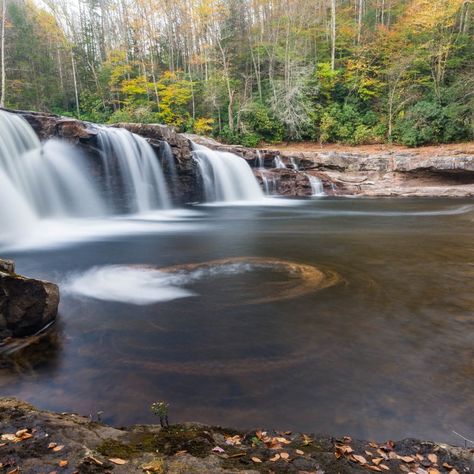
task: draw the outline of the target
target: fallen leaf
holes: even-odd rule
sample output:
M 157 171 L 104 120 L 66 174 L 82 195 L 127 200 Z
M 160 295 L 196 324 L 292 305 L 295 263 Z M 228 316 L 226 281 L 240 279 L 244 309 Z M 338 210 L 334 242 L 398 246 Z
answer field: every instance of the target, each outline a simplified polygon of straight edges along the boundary
M 280 458 L 280 454 L 277 453 L 276 455 L 271 458 L 270 459 L 271 462 L 275 462 L 279 460 L 281 457 Z
M 423 456 L 420 454 L 416 454 L 416 456 L 415 456 L 419 461 L 423 461 L 424 460 L 424 456 Z
M 187 450 L 180 450 L 176 452 L 175 455 L 175 456 L 179 456 L 183 455 L 187 453 Z
M 373 455 L 373 453 L 369 451 L 366 450 L 365 453 L 366 455 L 372 457 Z
M 233 445 L 240 445 L 241 443 L 241 437 L 238 435 L 237 435 L 230 437 L 226 437 L 226 444 Z
M 304 451 L 297 449 L 296 452 L 298 455 L 303 455 L 305 454 Z
M 380 472 L 382 472 L 382 469 L 380 467 L 371 465 L 367 465 L 366 467 L 370 470 Z
M 428 456 L 427 456 L 429 460 L 432 464 L 437 464 L 438 460 L 438 458 L 436 454 L 428 454 Z
M 417 473 L 415 474 L 427 474 L 429 473 L 425 470 L 421 468 L 417 468 L 415 472 Z
M 66 467 L 68 464 L 68 460 L 60 460 L 58 464 L 60 468 L 61 467 Z
M 313 442 L 313 439 L 307 435 L 305 434 L 302 435 L 303 441 L 303 445 L 306 446 L 307 446 Z
M 255 463 L 262 463 L 262 460 L 257 457 L 252 457 L 251 460 Z
M 388 455 L 388 458 L 391 459 L 399 459 L 399 457 L 394 451 L 390 451 Z
M 411 463 L 415 462 L 415 459 L 413 457 L 409 456 L 398 456 L 398 460 L 399 459 L 406 463 Z
M 287 444 L 291 444 L 291 441 L 286 439 L 287 438 L 279 437 L 275 437 L 277 438 L 273 438 L 280 443 Z
M 337 451 L 338 451 L 343 454 L 348 454 L 353 453 L 354 450 L 349 446 L 347 445 L 336 444 L 335 446 Z
M 452 470 L 453 468 L 453 466 L 446 462 L 444 464 L 443 462 L 443 467 L 447 469 Z
M 378 447 L 378 445 L 376 443 L 372 442 L 371 443 L 370 441 L 369 446 L 375 449 L 379 448 Z
M 428 471 L 429 474 L 440 474 L 440 471 L 438 469 L 434 468 L 429 468 Z
M 452 469 L 449 473 L 450 474 L 459 474 L 457 470 L 456 469 Z
M 128 463 L 128 461 L 120 458 L 109 458 L 109 461 L 113 463 L 114 464 L 119 465 L 123 465 Z
M 28 429 L 21 429 L 16 432 L 16 436 L 21 438 L 24 434 L 28 433 Z
M 3 434 L 2 436 L 1 434 L 1 439 L 7 441 L 18 442 L 18 440 L 19 440 L 15 434 Z
M 348 444 L 352 442 L 352 438 L 349 436 L 344 436 L 343 441 Z
M 220 453 L 224 453 L 225 451 L 224 449 L 218 446 L 217 446 L 212 449 L 212 452 Z
M 56 447 L 57 445 L 57 443 L 52 442 L 48 444 L 48 449 L 52 449 Z
M 381 464 L 378 466 L 384 470 L 390 470 L 389 466 L 388 466 L 384 464 Z
M 376 458 L 372 459 L 373 464 L 378 465 L 383 461 L 383 458 Z
M 356 455 L 352 454 L 350 459 L 355 461 L 363 465 L 367 464 L 367 460 L 362 456 L 360 455 Z
M 100 466 L 104 465 L 102 464 L 104 463 L 94 457 L 93 456 L 89 456 L 85 459 L 89 460 L 98 465 Z
M 58 445 L 54 447 L 53 450 L 54 452 L 58 452 L 64 449 L 65 446 L 63 445 Z
M 289 457 L 290 457 L 288 453 L 284 452 L 282 452 L 281 454 L 280 452 L 280 457 L 285 460 L 289 459 Z

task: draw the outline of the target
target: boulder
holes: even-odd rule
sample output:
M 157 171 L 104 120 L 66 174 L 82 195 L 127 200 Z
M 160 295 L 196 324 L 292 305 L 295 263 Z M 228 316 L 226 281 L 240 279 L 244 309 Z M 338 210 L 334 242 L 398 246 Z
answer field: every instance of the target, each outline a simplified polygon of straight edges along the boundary
M 7 260 L 0 260 L 0 340 L 10 337 L 23 337 L 35 334 L 56 320 L 59 302 L 59 291 L 58 286 L 50 282 L 24 277 L 16 274 L 14 270 L 14 263 Z

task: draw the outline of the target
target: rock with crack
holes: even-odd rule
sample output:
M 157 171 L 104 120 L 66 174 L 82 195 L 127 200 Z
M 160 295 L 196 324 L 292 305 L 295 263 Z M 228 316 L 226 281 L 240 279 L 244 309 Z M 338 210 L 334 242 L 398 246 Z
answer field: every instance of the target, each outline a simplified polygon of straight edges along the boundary
M 23 337 L 35 334 L 54 322 L 57 316 L 59 301 L 59 291 L 58 286 L 50 282 L 29 278 L 16 274 L 13 262 L 6 260 L 0 260 L 0 341 L 10 337 Z

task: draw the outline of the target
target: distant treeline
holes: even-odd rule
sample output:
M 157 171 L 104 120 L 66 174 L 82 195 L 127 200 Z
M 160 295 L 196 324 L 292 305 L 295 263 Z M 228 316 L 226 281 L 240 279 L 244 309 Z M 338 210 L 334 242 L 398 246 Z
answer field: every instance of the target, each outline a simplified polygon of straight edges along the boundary
M 473 3 L 469 0 L 38 0 L 0 0 L 7 13 L 2 17 L 4 40 L 5 106 L 55 112 L 97 122 L 158 122 L 173 125 L 180 130 L 213 135 L 224 141 L 252 146 L 262 142 L 309 139 L 327 143 L 360 144 L 389 141 L 413 146 L 473 139 L 474 79 Z

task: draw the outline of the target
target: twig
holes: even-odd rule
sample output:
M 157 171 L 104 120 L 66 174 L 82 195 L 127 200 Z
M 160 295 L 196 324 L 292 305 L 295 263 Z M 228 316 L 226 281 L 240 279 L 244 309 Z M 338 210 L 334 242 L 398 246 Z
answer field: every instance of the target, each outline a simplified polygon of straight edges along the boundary
M 461 438 L 465 441 L 465 446 L 467 449 L 467 442 L 468 442 L 474 445 L 474 441 L 471 440 L 467 438 L 453 430 L 452 432 L 456 435 Z

